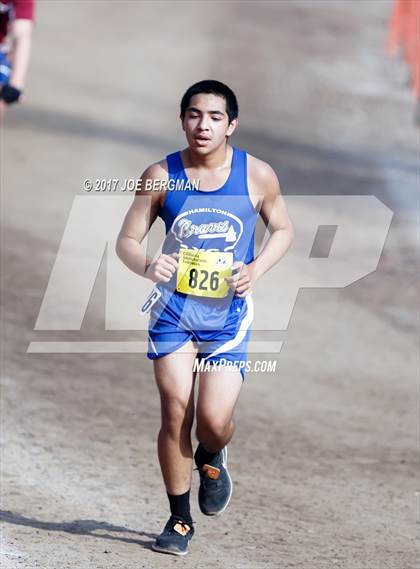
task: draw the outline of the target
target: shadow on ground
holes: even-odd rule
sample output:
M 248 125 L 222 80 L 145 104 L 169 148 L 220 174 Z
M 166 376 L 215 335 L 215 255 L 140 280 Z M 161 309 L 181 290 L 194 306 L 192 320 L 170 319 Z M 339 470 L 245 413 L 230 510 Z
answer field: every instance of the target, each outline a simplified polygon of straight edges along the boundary
M 14 525 L 25 526 L 47 531 L 55 531 L 88 536 L 127 543 L 134 543 L 150 550 L 152 544 L 157 535 L 152 533 L 133 530 L 123 526 L 118 526 L 105 522 L 87 519 L 85 520 L 76 520 L 69 522 L 48 522 L 26 517 L 9 511 L 0 511 L 0 522 L 6 523 Z M 139 536 L 150 538 L 149 540 L 134 539 L 121 536 L 117 536 L 102 532 L 128 533 Z

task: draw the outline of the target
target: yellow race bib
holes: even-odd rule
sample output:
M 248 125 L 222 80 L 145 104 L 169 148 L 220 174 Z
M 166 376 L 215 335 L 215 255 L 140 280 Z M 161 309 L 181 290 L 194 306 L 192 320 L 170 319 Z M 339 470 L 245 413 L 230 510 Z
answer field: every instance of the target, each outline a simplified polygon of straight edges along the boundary
M 216 252 L 203 250 L 187 249 L 179 249 L 180 256 L 178 264 L 176 290 L 182 293 L 204 297 L 223 298 L 227 296 L 229 288 L 224 279 L 232 275 L 231 267 L 233 262 L 233 254 L 229 252 Z

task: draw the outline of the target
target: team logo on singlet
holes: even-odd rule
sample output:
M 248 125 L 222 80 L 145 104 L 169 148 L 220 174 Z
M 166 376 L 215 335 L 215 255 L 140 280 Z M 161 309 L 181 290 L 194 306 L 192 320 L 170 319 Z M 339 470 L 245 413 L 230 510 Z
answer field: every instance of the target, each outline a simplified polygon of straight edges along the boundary
M 243 232 L 243 223 L 237 216 L 225 210 L 216 208 L 195 208 L 184 212 L 175 218 L 171 228 L 171 232 L 182 247 L 193 248 L 200 248 L 200 242 L 207 241 L 205 249 L 215 251 L 228 251 L 234 249 L 238 242 Z M 214 246 L 208 247 L 208 240 L 214 241 Z
M 218 268 L 226 268 L 229 264 L 229 262 L 227 258 L 225 257 L 220 257 L 216 260 L 215 265 Z

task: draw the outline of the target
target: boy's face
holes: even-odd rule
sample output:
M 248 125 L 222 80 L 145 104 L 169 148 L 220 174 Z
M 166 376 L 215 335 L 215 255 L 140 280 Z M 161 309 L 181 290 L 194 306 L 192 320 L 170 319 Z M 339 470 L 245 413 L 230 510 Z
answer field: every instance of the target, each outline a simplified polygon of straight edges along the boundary
M 236 128 L 237 119 L 234 119 L 229 125 L 229 119 L 226 109 L 226 102 L 224 98 L 213 94 L 206 94 L 202 94 L 194 95 L 191 99 L 182 122 L 182 127 L 185 132 L 189 147 L 200 154 L 208 154 L 223 144 L 226 140 L 226 136 L 230 136 Z

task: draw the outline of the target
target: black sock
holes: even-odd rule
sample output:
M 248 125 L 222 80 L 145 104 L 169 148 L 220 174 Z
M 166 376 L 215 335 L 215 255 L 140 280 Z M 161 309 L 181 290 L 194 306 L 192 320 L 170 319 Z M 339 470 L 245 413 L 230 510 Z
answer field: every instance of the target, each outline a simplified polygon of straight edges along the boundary
M 172 495 L 167 492 L 168 497 L 170 505 L 170 511 L 173 516 L 183 518 L 181 519 L 188 523 L 192 523 L 192 519 L 190 511 L 190 490 L 180 495 Z
M 198 468 L 203 468 L 201 467 L 205 464 L 210 464 L 213 459 L 218 455 L 220 451 L 215 453 L 208 452 L 203 446 L 200 442 L 199 444 L 195 454 L 195 460 Z

